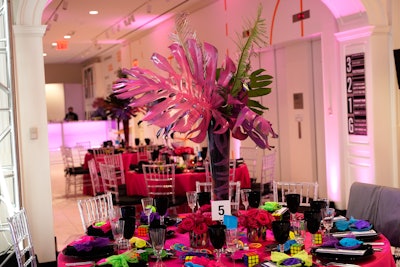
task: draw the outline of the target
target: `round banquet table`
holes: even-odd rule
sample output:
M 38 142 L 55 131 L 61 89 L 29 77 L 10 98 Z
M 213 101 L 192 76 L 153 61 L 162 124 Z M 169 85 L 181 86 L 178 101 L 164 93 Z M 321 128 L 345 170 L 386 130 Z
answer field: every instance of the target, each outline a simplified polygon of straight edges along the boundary
M 127 190 L 127 194 L 131 196 L 134 195 L 147 196 L 147 190 L 143 174 L 132 171 L 129 168 L 131 164 L 138 165 L 138 154 L 134 152 L 130 153 L 122 153 L 122 157 L 126 180 Z M 183 172 L 185 173 L 176 174 L 176 186 L 175 190 L 177 196 L 185 196 L 187 191 L 192 191 L 196 190 L 195 185 L 197 181 L 206 182 L 206 177 L 205 172 Z M 235 168 L 235 181 L 241 181 L 241 188 L 250 188 L 251 184 L 250 175 L 246 164 L 242 163 Z M 93 195 L 93 190 L 90 181 L 90 175 L 85 173 L 84 177 L 85 183 L 84 182 L 83 193 L 86 195 Z M 94 158 L 92 153 L 86 153 L 83 168 L 88 169 L 88 161 Z
M 206 180 L 206 176 L 205 172 L 185 172 L 183 173 L 175 174 L 176 181 L 175 182 L 175 194 L 178 196 L 185 196 L 188 191 L 196 191 L 196 181 L 205 182 Z M 147 196 L 147 190 L 145 181 L 144 174 L 133 172 L 135 171 L 126 171 L 125 175 L 128 195 L 136 195 Z M 249 172 L 246 164 L 243 163 L 236 167 L 235 172 L 235 181 L 241 181 L 241 188 L 251 188 L 251 182 Z
M 364 261 L 360 262 L 355 262 L 353 263 L 363 267 L 396 267 L 391 251 L 390 244 L 386 238 L 381 234 L 378 239 L 373 242 L 384 242 L 384 246 L 379 246 L 383 251 L 376 251 L 373 256 L 370 257 Z M 265 250 L 265 245 L 272 244 L 274 243 L 273 234 L 269 229 L 267 232 L 267 240 L 260 249 L 250 249 L 247 251 L 239 251 L 238 254 L 242 253 L 254 251 L 259 255 L 260 262 L 262 262 L 270 259 L 270 253 Z M 182 234 L 175 232 L 175 235 L 167 239 L 165 244 L 165 248 L 169 248 L 173 245 L 178 243 L 187 246 L 189 245 L 189 238 L 188 233 Z M 69 267 L 68 263 L 75 263 L 83 260 L 81 260 L 58 253 L 58 267 Z M 168 267 L 183 267 L 183 261 L 178 258 L 166 259 L 164 260 Z M 232 260 L 224 255 L 222 255 L 221 259 L 224 266 L 234 266 Z M 311 235 L 307 233 L 305 244 L 306 249 L 310 248 L 311 240 Z M 245 266 L 242 260 L 237 260 L 235 263 L 236 266 Z M 242 232 L 241 239 L 244 243 L 247 243 L 247 239 L 244 232 Z M 175 230 L 175 227 L 169 227 L 168 230 Z M 150 261 L 150 266 L 153 266 L 154 262 Z M 176 256 L 179 256 L 181 252 L 177 252 Z M 91 266 L 89 265 L 78 265 L 81 266 Z M 313 266 L 322 266 L 317 264 L 316 264 Z

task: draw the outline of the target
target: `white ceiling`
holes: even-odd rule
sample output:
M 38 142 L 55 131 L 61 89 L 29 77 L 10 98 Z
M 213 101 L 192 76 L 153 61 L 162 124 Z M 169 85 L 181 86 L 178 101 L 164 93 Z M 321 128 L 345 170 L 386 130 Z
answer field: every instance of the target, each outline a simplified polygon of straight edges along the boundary
M 50 0 L 43 13 L 42 23 L 48 25 L 47 30 L 43 39 L 43 51 L 48 55 L 44 57 L 45 64 L 56 63 L 82 63 L 107 51 L 133 37 L 169 18 L 180 12 L 191 12 L 216 1 L 214 0 L 54 0 Z M 67 49 L 60 50 L 52 46 L 53 43 L 61 40 L 68 41 Z M 89 15 L 89 10 L 99 10 L 99 15 Z M 66 40 L 62 37 L 67 34 L 72 34 L 71 39 Z

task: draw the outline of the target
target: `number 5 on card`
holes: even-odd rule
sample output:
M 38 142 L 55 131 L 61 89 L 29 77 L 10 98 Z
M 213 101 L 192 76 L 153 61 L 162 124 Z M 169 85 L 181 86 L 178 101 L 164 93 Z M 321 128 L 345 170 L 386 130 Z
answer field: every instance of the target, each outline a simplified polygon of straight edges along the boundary
M 212 219 L 213 221 L 217 220 L 218 221 L 222 221 L 225 214 L 226 215 L 231 215 L 231 204 L 230 200 L 220 200 L 218 201 L 211 201 L 211 207 Z

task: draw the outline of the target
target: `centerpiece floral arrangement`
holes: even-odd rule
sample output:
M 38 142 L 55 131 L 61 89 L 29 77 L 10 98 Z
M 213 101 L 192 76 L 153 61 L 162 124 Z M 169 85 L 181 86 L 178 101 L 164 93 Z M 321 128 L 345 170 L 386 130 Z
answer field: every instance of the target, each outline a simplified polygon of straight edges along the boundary
M 269 230 L 272 226 L 272 221 L 274 221 L 274 219 L 272 215 L 267 211 L 262 209 L 254 208 L 255 209 L 250 209 L 246 212 L 240 215 L 238 221 L 240 226 L 247 228 L 256 228 L 267 227 Z
M 175 132 L 186 133 L 188 139 L 196 143 L 201 143 L 205 138 L 211 122 L 215 133 L 222 134 L 230 130 L 234 138 L 243 140 L 249 137 L 261 148 L 270 148 L 268 138 L 269 134 L 274 138 L 279 137 L 272 128 L 271 123 L 261 116 L 266 108 L 253 98 L 269 94 L 272 90 L 266 86 L 272 84 L 272 77 L 264 73 L 265 69 L 258 69 L 252 72 L 250 61 L 254 44 L 262 48 L 266 43 L 266 29 L 265 20 L 261 18 L 262 9 L 260 4 L 255 22 L 245 26 L 250 30 L 247 39 L 240 38 L 238 44 L 240 51 L 237 67 L 231 58 L 227 55 L 222 68 L 217 68 L 218 49 L 209 43 L 202 43 L 197 40 L 195 32 L 189 28 L 186 14 L 179 15 L 176 20 L 176 33 L 172 35 L 173 42 L 169 47 L 172 55 L 178 65 L 178 70 L 175 70 L 166 58 L 158 53 L 154 53 L 151 58 L 155 66 L 166 73 L 166 78 L 152 71 L 138 67 L 121 70 L 128 77 L 119 79 L 113 86 L 114 91 L 120 99 L 130 99 L 130 107 L 147 107 L 147 113 L 142 120 L 160 127 L 159 135 L 169 136 Z
M 263 209 L 255 208 L 254 209 L 250 209 L 240 215 L 238 219 L 239 226 L 247 229 L 247 236 L 250 242 L 258 242 L 266 239 L 266 230 L 272 228 L 272 223 L 275 219 L 269 212 Z
M 211 213 L 211 206 L 207 204 L 199 208 L 195 213 L 191 213 L 190 215 L 186 216 L 178 226 L 178 232 L 183 233 L 189 232 L 193 232 L 198 235 L 205 233 L 208 231 L 208 226 L 215 224 L 217 223 L 213 221 L 212 222 Z

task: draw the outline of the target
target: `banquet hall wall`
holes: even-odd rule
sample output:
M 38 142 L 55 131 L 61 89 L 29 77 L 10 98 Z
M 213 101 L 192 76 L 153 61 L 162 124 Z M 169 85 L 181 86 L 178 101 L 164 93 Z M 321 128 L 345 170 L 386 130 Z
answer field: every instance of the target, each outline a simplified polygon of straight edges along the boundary
M 393 49 L 400 47 L 399 15 L 397 16 L 400 5 L 399 1 L 354 0 L 345 2 L 337 1 L 303 0 L 303 10 L 311 9 L 311 18 L 301 23 L 292 23 L 290 17 L 299 10 L 291 1 L 281 1 L 275 20 L 272 43 L 274 46 L 295 40 L 318 35 L 322 43 L 322 63 L 323 91 L 326 161 L 320 164 L 327 164 L 327 194 L 341 206 L 345 208 L 349 187 L 353 181 L 362 181 L 398 187 L 398 147 L 397 143 L 398 127 L 398 91 L 395 84 L 394 64 L 392 54 Z M 13 25 L 15 60 L 15 75 L 17 96 L 16 103 L 20 177 L 20 189 L 22 204 L 27 210 L 36 251 L 40 259 L 45 262 L 55 260 L 51 200 L 50 174 L 48 149 L 45 94 L 43 90 L 31 88 L 44 88 L 45 81 L 43 68 L 31 66 L 43 66 L 42 49 L 42 37 L 45 31 L 45 26 L 40 24 L 40 19 L 46 0 L 21 0 L 13 1 L 14 18 Z M 234 0 L 228 1 L 221 0 L 190 15 L 193 26 L 198 32 L 200 39 L 211 43 L 220 49 L 220 63 L 226 50 L 233 58 L 235 54 L 235 32 L 242 32 L 243 19 L 255 14 L 258 2 L 264 3 L 264 14 L 270 26 L 276 2 L 268 1 L 255 1 L 250 5 L 245 1 Z M 368 136 L 349 136 L 347 133 L 344 60 L 347 53 L 365 52 L 366 65 Z M 148 59 L 154 50 L 163 55 L 168 55 L 168 35 L 173 29 L 173 22 L 170 20 L 157 27 L 157 31 L 152 31 L 141 39 L 131 41 L 129 45 L 118 49 L 122 56 L 121 66 L 129 66 L 132 59 L 128 56 L 131 52 L 134 58 L 138 58 L 141 66 L 147 68 L 152 67 Z M 40 135 L 33 141 L 28 135 L 30 127 L 37 127 Z M 344 15 L 339 11 L 345 6 L 353 9 Z M 104 67 L 111 62 L 104 61 Z M 301 35 L 301 25 L 305 27 Z M 228 28 L 229 35 L 224 34 Z M 273 88 L 279 90 L 279 85 Z

